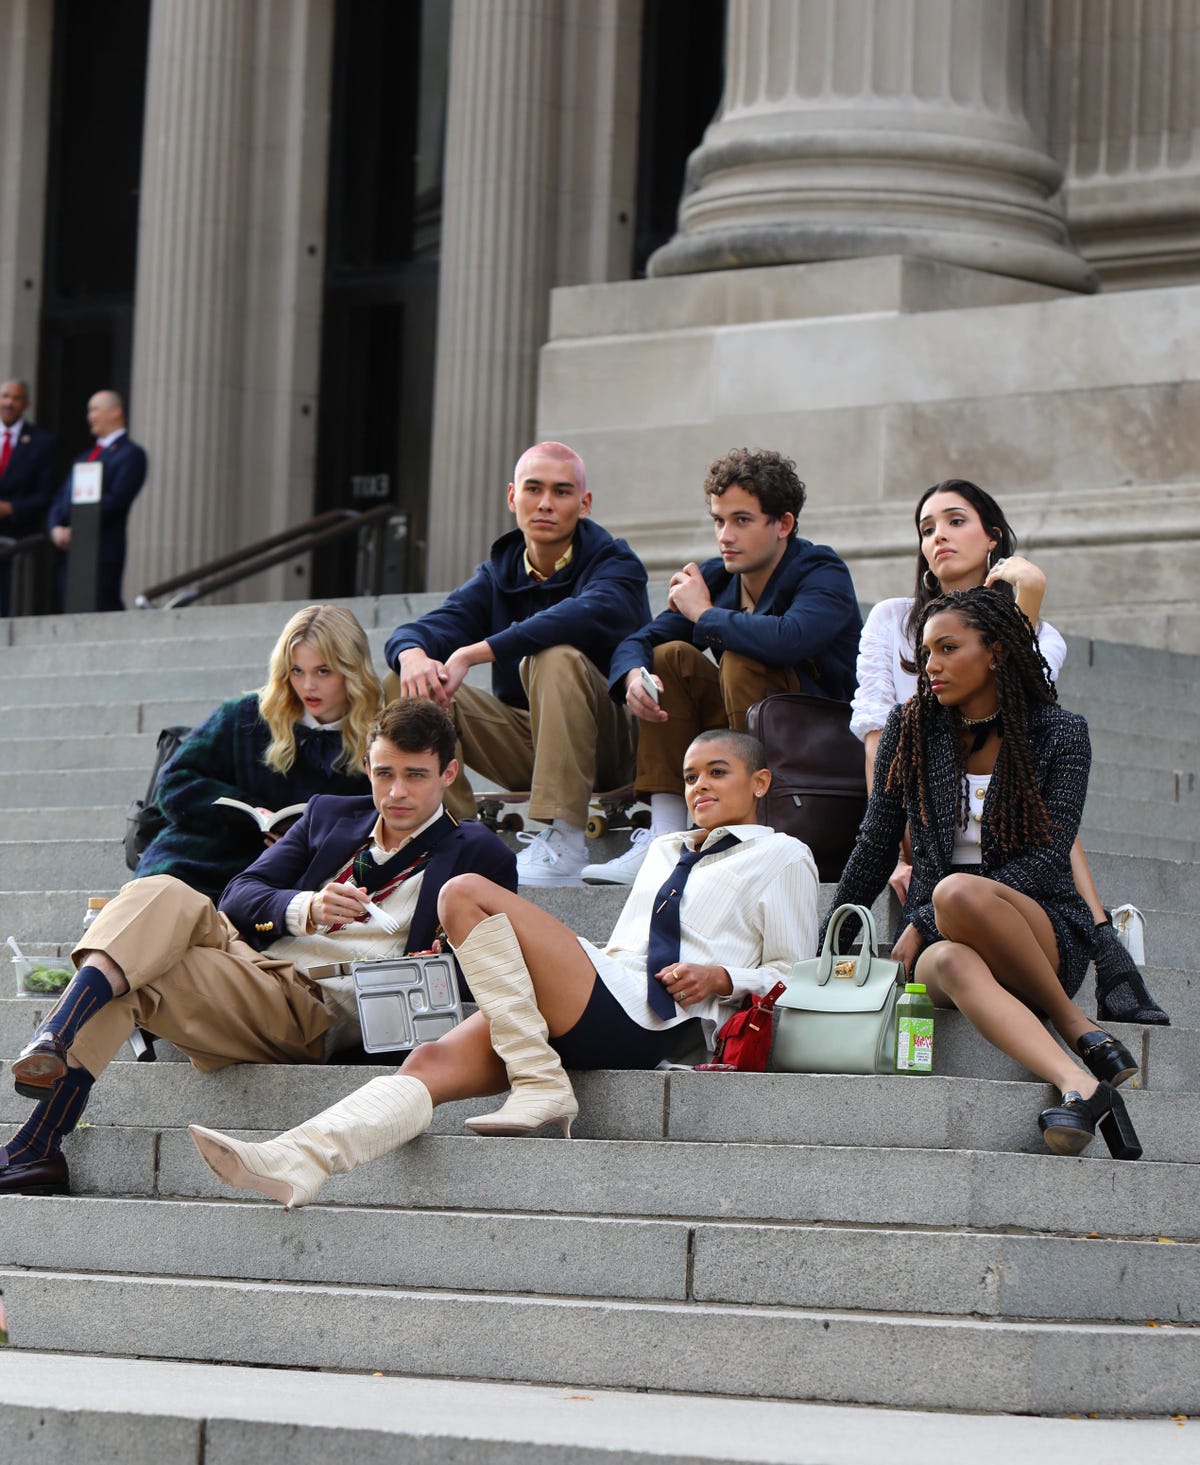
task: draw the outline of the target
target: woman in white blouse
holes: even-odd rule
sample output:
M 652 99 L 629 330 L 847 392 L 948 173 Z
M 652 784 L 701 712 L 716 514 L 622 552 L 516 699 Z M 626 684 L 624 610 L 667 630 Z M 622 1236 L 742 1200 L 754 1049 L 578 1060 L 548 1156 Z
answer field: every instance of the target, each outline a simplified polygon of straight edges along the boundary
M 512 1090 L 501 1109 L 466 1121 L 477 1134 L 518 1135 L 555 1123 L 567 1134 L 579 1107 L 563 1065 L 573 1068 L 649 1068 L 704 1040 L 751 994 L 764 994 L 816 948 L 818 875 L 808 846 L 757 822 L 757 804 L 771 783 L 761 742 L 743 733 L 722 729 L 699 734 L 686 751 L 683 772 L 685 799 L 697 829 L 662 835 L 652 843 L 608 943 L 601 950 L 528 901 L 478 875 L 458 875 L 442 888 L 438 913 L 480 1010 L 440 1039 L 414 1049 L 396 1075 L 377 1078 L 302 1126 L 265 1143 L 249 1144 L 193 1125 L 191 1134 L 210 1169 L 230 1185 L 259 1191 L 292 1208 L 313 1200 L 325 1178 L 395 1149 L 426 1129 L 436 1104 Z
M 872 787 L 877 744 L 892 707 L 909 699 L 917 689 L 913 629 L 925 605 L 945 592 L 1004 582 L 1011 586 L 1017 604 L 1036 628 L 1039 646 L 1055 681 L 1065 660 L 1066 646 L 1059 632 L 1039 617 L 1046 584 L 1045 574 L 1028 560 L 1015 555 L 1016 536 L 993 496 L 968 480 L 947 479 L 924 492 L 914 512 L 918 538 L 915 595 L 885 600 L 874 606 L 862 631 L 857 667 L 858 687 L 852 703 L 851 730 L 865 743 L 867 787 Z M 1095 923 L 1094 963 L 1099 1019 L 1165 1025 L 1170 1020 L 1149 993 L 1135 964 L 1116 936 L 1095 885 L 1082 847 L 1076 838 L 1070 858 L 1077 888 L 1087 903 Z M 911 872 L 906 841 L 890 882 L 903 902 Z

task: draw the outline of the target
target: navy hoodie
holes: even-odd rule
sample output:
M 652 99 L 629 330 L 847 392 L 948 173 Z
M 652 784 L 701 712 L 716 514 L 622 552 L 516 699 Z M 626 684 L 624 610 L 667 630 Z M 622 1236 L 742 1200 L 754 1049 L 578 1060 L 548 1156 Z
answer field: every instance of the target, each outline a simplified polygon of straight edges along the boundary
M 524 566 L 525 540 L 520 530 L 511 530 L 493 543 L 490 558 L 438 608 L 414 622 L 397 628 L 386 643 L 385 660 L 397 672 L 401 652 L 414 647 L 443 662 L 459 647 L 487 639 L 495 657 L 492 670 L 492 690 L 499 700 L 518 708 L 529 707 L 518 671 L 522 659 L 553 646 L 570 645 L 585 653 L 607 678 L 614 647 L 651 620 L 645 566 L 624 540 L 618 539 L 586 517 L 577 523 L 572 561 L 543 582 L 533 580 Z

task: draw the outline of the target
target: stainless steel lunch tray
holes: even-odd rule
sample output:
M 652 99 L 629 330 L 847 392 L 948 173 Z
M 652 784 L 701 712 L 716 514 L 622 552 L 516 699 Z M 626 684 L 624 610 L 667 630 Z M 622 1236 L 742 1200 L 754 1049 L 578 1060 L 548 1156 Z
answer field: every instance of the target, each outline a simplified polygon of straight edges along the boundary
M 443 1036 L 464 1019 L 463 1007 L 458 987 L 456 967 L 452 955 L 424 954 L 378 961 L 353 962 L 350 966 L 362 1032 L 362 1048 L 368 1053 L 410 1049 Z

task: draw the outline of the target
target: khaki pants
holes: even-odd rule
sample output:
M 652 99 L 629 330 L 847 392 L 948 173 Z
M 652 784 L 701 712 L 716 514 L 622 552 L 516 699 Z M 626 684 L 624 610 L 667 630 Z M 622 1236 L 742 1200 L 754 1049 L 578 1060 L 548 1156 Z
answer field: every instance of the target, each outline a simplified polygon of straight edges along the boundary
M 240 939 L 231 923 L 208 899 L 173 877 L 159 875 L 129 882 L 102 910 L 72 954 L 78 968 L 87 951 L 102 951 L 121 967 L 132 990 L 106 1005 L 80 1028 L 70 1053 L 97 1078 L 137 1026 L 174 1043 L 201 1071 L 212 1071 L 234 1063 L 318 1063 L 323 1061 L 323 1035 L 333 1022 L 320 997 L 318 987 L 286 961 L 271 960 Z
M 458 757 L 462 769 L 446 796 L 446 807 L 458 820 L 475 818 L 474 795 L 464 770 L 467 766 L 508 791 L 530 790 L 529 817 L 544 822 L 559 818 L 577 827 L 585 826 L 592 793 L 598 789 L 612 789 L 632 782 L 635 764 L 635 735 L 626 709 L 609 696 L 606 678 L 585 654 L 569 646 L 555 646 L 522 661 L 521 676 L 530 705 L 529 711 L 508 706 L 487 692 L 463 684 L 451 702 L 449 712 L 459 738 Z M 392 674 L 385 682 L 385 696 L 398 696 L 398 679 Z
M 674 641 L 655 647 L 652 670 L 664 683 L 659 705 L 669 714 L 665 723 L 640 722 L 636 785 L 638 794 L 683 793 L 682 766 L 687 747 L 699 732 L 722 727 L 744 732 L 747 709 L 770 693 L 801 690 L 799 679 L 791 667 L 772 667 L 726 650 L 718 664 L 688 642 Z

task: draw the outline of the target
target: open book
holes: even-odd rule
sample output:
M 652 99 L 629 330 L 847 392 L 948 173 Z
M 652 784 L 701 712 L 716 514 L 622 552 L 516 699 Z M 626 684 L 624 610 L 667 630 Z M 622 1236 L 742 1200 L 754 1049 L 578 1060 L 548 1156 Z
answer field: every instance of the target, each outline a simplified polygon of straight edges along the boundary
M 221 805 L 236 809 L 246 814 L 257 824 L 264 834 L 274 831 L 277 827 L 298 818 L 303 812 L 306 806 L 305 802 L 293 804 L 272 813 L 262 814 L 254 807 L 243 801 L 222 795 L 213 801 L 215 805 Z

